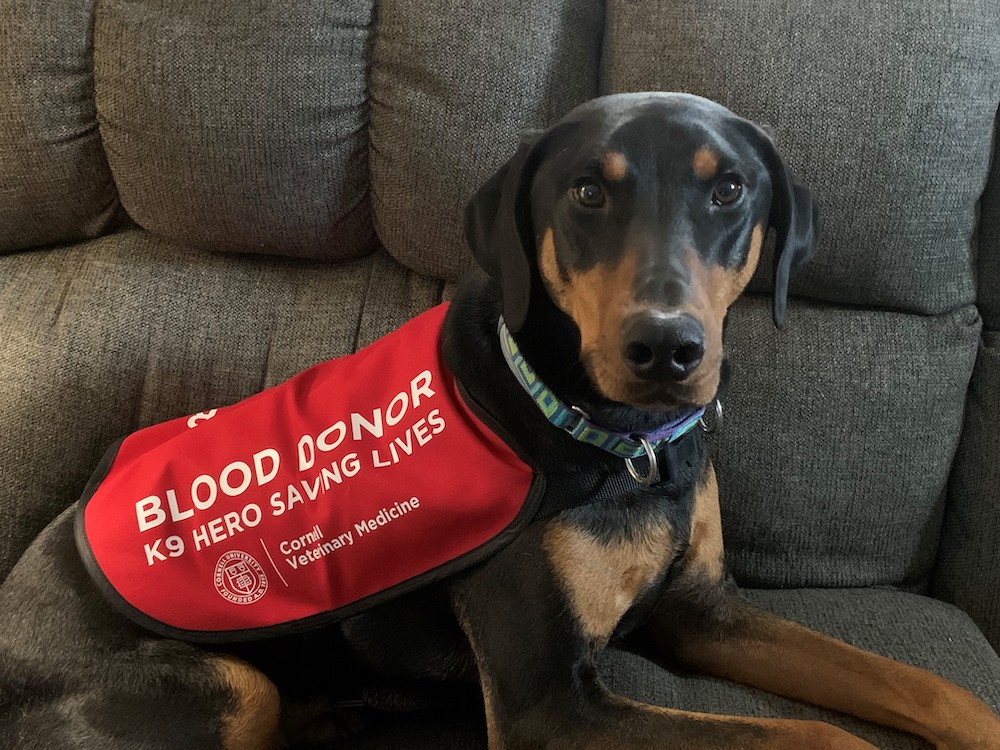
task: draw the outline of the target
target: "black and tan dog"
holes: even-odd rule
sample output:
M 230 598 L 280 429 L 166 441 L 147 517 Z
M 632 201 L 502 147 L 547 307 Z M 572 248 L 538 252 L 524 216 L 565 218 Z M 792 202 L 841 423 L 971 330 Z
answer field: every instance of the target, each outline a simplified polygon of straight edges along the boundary
M 871 748 L 869 744 L 825 723 L 702 715 L 636 703 L 609 693 L 597 677 L 594 661 L 612 639 L 638 637 L 663 660 L 900 728 L 951 750 L 1000 748 L 1000 720 L 973 695 L 934 675 L 864 652 L 752 608 L 743 601 L 725 575 L 716 478 L 698 432 L 685 462 L 669 451 L 651 448 L 660 476 L 641 463 L 618 491 L 562 502 L 576 507 L 542 515 L 486 563 L 323 630 L 252 645 L 210 650 L 152 636 L 111 610 L 83 570 L 74 544 L 70 509 L 39 537 L 0 590 L 0 748 L 123 750 L 318 747 L 324 725 L 307 710 L 342 696 L 341 686 L 374 677 L 422 683 L 473 680 L 481 689 L 491 750 L 527 748 Z M 794 183 L 766 134 L 718 105 L 687 95 L 645 94 L 598 98 L 525 143 L 511 161 L 473 198 L 467 218 L 470 244 L 489 275 L 473 274 L 461 287 L 445 325 L 445 358 L 469 396 L 496 421 L 552 488 L 587 477 L 622 477 L 624 461 L 552 427 L 507 368 L 496 331 L 501 313 L 526 361 L 560 399 L 615 432 L 643 435 L 715 398 L 724 369 L 722 336 L 726 312 L 754 274 L 767 230 L 775 231 L 774 316 L 783 319 L 789 274 L 813 253 L 818 213 L 808 190 Z

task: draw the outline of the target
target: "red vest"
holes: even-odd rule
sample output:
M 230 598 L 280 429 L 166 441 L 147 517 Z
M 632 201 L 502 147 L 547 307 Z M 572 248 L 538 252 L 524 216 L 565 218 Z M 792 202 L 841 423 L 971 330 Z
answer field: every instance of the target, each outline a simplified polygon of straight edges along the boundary
M 509 541 L 538 508 L 542 481 L 534 482 L 532 469 L 466 407 L 441 359 L 439 337 L 447 305 L 440 305 L 357 353 L 317 365 L 286 382 L 236 404 L 155 425 L 131 434 L 109 451 L 80 501 L 76 523 L 77 542 L 87 567 L 105 595 L 132 619 L 160 634 L 195 641 L 229 641 L 283 634 L 339 619 L 480 561 Z

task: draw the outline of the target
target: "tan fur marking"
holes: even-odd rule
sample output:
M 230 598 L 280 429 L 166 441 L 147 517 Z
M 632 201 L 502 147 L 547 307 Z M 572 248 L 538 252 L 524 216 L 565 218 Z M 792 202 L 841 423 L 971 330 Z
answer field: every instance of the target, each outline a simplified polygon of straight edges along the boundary
M 674 537 L 671 528 L 665 524 L 638 529 L 636 538 L 604 544 L 585 531 L 558 521 L 552 521 L 546 530 L 544 540 L 545 549 L 556 574 L 581 625 L 585 636 L 600 645 L 604 645 L 621 618 L 644 587 L 652 581 L 673 555 Z
M 686 261 L 691 273 L 693 291 L 689 303 L 681 310 L 690 314 L 700 321 L 705 331 L 705 353 L 701 365 L 685 382 L 690 399 L 697 403 L 706 403 L 713 398 L 718 389 L 721 364 L 724 355 L 722 337 L 723 324 L 727 311 L 749 282 L 758 264 L 763 240 L 763 225 L 757 224 L 753 229 L 745 262 L 737 269 L 721 267 L 706 267 L 695 251 L 689 250 Z
M 277 746 L 277 737 L 280 708 L 280 701 L 277 689 L 266 676 L 250 664 L 231 656 L 212 658 L 214 668 L 236 697 L 236 705 L 223 719 L 222 741 L 225 750 L 271 750 Z
M 696 637 L 680 642 L 679 656 L 686 665 L 700 672 L 759 688 L 767 692 L 824 707 L 921 736 L 937 747 L 992 748 L 1000 730 L 1000 721 L 980 699 L 937 675 L 864 651 L 770 614 L 756 612 L 750 625 L 726 638 Z
M 709 180 L 717 175 L 719 158 L 717 154 L 707 147 L 701 147 L 695 151 L 692 163 L 693 169 L 698 178 L 705 181 Z
M 588 364 L 598 388 L 609 397 L 625 399 L 627 385 L 623 377 L 628 368 L 621 356 L 619 339 L 622 323 L 634 305 L 635 279 L 638 263 L 638 254 L 628 250 L 615 266 L 599 264 L 585 271 L 569 271 L 565 278 L 560 274 L 552 229 L 547 229 L 543 235 L 540 250 L 539 267 L 549 292 L 556 304 L 573 319 L 580 331 L 581 339 L 581 356 Z
M 709 465 L 707 473 L 696 489 L 690 542 L 687 554 L 690 567 L 702 573 L 711 581 L 720 581 L 724 576 L 724 553 L 717 477 L 713 466 Z
M 611 182 L 619 182 L 623 180 L 627 173 L 628 167 L 627 161 L 624 155 L 619 152 L 608 152 L 603 157 L 601 162 L 602 172 L 605 178 Z
M 549 228 L 544 232 L 539 253 L 539 266 L 543 280 L 556 302 L 565 289 L 560 272 L 554 242 L 553 228 Z

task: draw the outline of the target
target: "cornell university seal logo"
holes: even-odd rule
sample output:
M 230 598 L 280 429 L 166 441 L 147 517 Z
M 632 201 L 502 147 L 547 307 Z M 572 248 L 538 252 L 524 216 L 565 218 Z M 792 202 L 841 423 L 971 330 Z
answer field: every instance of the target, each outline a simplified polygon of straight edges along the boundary
M 214 582 L 216 589 L 221 596 L 234 604 L 243 605 L 251 604 L 262 598 L 267 591 L 268 583 L 263 569 L 254 557 L 242 551 L 234 550 L 223 554 L 215 567 Z

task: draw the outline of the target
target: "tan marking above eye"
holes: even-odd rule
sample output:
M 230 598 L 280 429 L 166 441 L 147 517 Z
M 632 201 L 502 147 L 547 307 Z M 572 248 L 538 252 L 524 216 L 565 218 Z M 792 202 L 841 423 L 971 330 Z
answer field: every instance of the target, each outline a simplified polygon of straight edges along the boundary
M 627 161 L 624 155 L 620 152 L 613 151 L 605 154 L 601 160 L 602 173 L 607 180 L 611 182 L 620 182 L 626 176 L 628 169 Z
M 638 529 L 635 537 L 604 543 L 584 530 L 559 521 L 552 521 L 545 531 L 544 544 L 548 557 L 586 637 L 603 645 L 611 635 L 621 618 L 645 586 L 651 583 L 674 554 L 674 537 L 671 527 L 664 523 Z
M 715 177 L 718 171 L 719 157 L 717 154 L 707 147 L 701 147 L 695 151 L 692 164 L 695 175 L 701 180 L 706 181 Z

